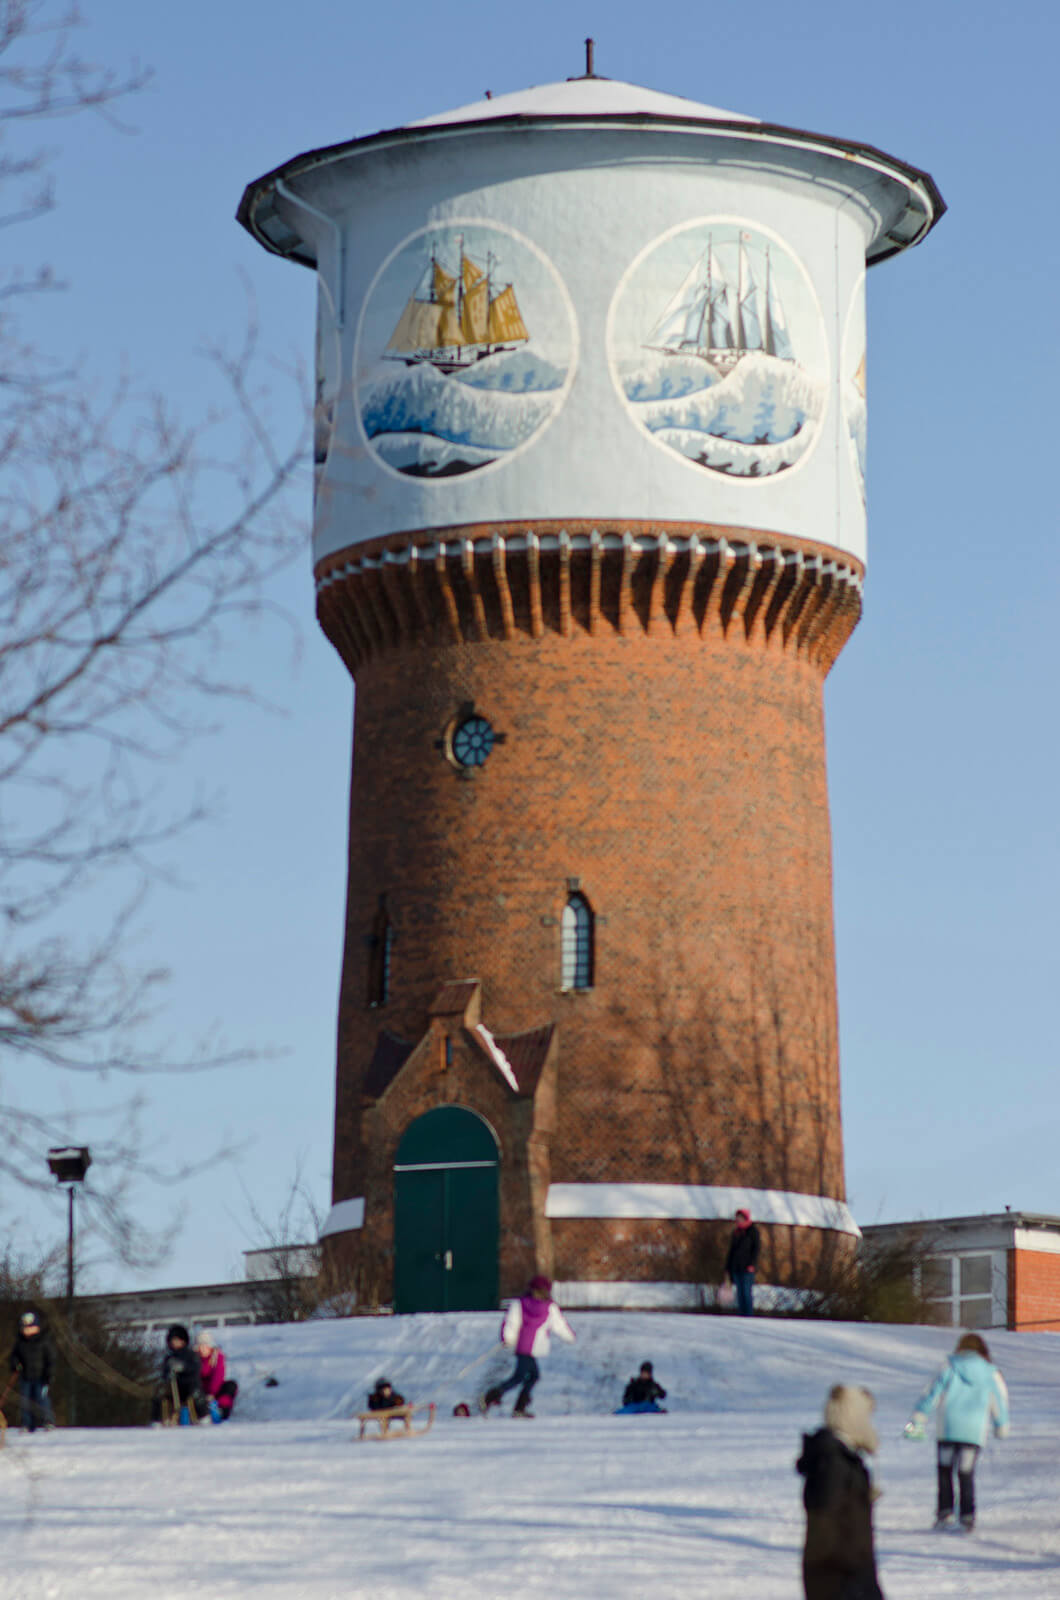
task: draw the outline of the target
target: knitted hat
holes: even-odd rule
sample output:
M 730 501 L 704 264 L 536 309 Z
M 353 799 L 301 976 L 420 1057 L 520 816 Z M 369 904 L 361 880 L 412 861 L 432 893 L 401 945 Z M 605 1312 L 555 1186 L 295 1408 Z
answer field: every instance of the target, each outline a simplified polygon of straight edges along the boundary
M 24 1328 L 38 1325 L 38 1318 L 36 1312 L 29 1310 L 21 1315 L 20 1325 Z
M 172 1324 L 167 1332 L 166 1339 L 167 1344 L 171 1343 L 174 1339 L 181 1339 L 185 1345 L 190 1344 L 190 1338 L 188 1330 L 186 1326 L 179 1324 Z
M 196 1342 L 197 1346 L 205 1346 L 211 1349 L 215 1348 L 213 1338 L 208 1330 L 201 1330 L 196 1337 Z
M 542 1274 L 536 1274 L 529 1282 L 528 1288 L 532 1292 L 539 1292 L 545 1294 L 550 1294 L 552 1287 L 552 1280 L 548 1277 Z

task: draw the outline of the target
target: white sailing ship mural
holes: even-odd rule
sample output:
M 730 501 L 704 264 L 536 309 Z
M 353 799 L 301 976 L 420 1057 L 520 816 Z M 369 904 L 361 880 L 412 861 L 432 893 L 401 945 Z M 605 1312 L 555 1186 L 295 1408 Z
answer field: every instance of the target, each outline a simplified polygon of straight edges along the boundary
M 815 441 L 826 400 L 826 348 L 820 311 L 808 275 L 780 240 L 739 219 L 716 218 L 681 227 L 652 244 L 634 263 L 616 294 L 609 324 L 613 376 L 634 417 L 656 442 L 704 468 L 738 478 L 761 479 L 793 467 L 805 457 Z
M 367 295 L 357 340 L 356 379 L 359 421 L 370 448 L 382 465 L 402 475 L 442 479 L 470 472 L 507 458 L 528 443 L 559 411 L 573 375 L 575 332 L 567 296 L 553 268 L 529 242 L 492 224 L 468 223 L 421 230 L 389 257 Z

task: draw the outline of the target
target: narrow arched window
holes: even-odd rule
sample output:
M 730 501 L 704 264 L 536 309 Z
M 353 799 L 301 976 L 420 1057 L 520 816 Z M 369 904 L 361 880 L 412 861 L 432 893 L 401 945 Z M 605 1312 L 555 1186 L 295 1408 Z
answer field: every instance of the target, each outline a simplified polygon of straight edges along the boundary
M 387 909 L 385 895 L 381 895 L 377 912 L 373 920 L 372 931 L 367 940 L 369 951 L 367 1004 L 372 1007 L 384 1005 L 389 997 L 391 977 L 391 960 L 393 940 L 393 930 Z
M 561 987 L 566 990 L 591 988 L 594 981 L 594 917 L 591 907 L 583 894 L 576 892 L 570 895 L 564 907 L 561 922 Z

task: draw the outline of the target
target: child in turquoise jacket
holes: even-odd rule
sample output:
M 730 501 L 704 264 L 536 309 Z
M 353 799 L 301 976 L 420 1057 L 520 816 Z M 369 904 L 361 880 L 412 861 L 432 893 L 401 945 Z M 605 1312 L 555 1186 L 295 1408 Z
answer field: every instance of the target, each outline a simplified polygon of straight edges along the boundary
M 996 1437 L 1006 1437 L 1010 1426 L 1007 1388 L 999 1370 L 991 1362 L 985 1341 L 975 1333 L 964 1334 L 944 1367 L 918 1401 L 905 1433 L 909 1438 L 922 1439 L 927 1414 L 938 1407 L 937 1510 L 935 1527 L 942 1528 L 953 1525 L 954 1507 L 953 1475 L 956 1470 L 959 1492 L 959 1524 L 964 1531 L 972 1531 L 975 1518 L 974 1472 L 978 1455 L 991 1427 Z

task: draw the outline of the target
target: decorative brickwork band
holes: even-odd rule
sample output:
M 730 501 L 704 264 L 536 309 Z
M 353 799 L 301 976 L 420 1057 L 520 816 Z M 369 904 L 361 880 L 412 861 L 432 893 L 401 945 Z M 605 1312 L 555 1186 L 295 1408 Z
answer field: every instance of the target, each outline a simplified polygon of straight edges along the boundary
M 458 644 L 484 640 L 600 631 L 714 635 L 750 642 L 806 659 L 827 673 L 860 617 L 863 572 L 858 562 L 831 547 L 750 530 L 680 524 L 654 525 L 620 522 L 607 525 L 532 523 L 448 529 L 428 543 L 402 535 L 351 547 L 317 564 L 317 609 L 321 625 L 354 676 L 368 658 L 427 639 Z

